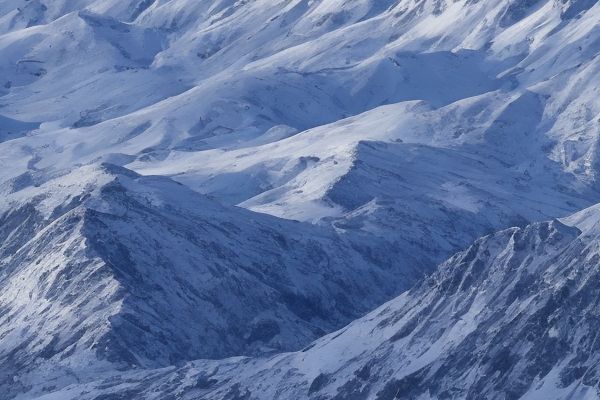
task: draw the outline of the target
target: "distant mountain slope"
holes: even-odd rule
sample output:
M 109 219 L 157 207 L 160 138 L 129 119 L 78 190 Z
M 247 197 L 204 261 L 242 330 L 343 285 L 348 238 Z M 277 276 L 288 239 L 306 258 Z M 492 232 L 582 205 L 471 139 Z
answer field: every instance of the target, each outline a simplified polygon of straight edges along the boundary
M 172 396 L 183 399 L 378 399 L 467 399 L 496 398 L 519 399 L 598 399 L 598 304 L 600 209 L 596 206 L 564 220 L 539 223 L 522 228 L 513 228 L 482 238 L 441 265 L 438 271 L 413 289 L 339 331 L 326 336 L 300 352 L 284 354 L 265 359 L 238 358 L 215 362 L 197 361 L 181 368 L 139 372 L 66 388 L 56 394 L 65 398 L 90 398 L 128 393 L 131 398 L 157 399 Z
M 429 236 L 430 216 L 439 215 L 445 226 L 461 221 L 475 221 L 450 233 L 441 226 L 426 250 L 410 245 L 404 251 L 417 251 L 432 266 L 481 235 L 510 226 L 565 215 L 593 204 L 598 196 L 597 175 L 598 99 L 598 4 L 584 1 L 384 1 L 369 0 L 310 2 L 302 0 L 241 2 L 223 1 L 89 1 L 74 3 L 9 2 L 2 10 L 5 20 L 20 21 L 28 9 L 41 8 L 40 17 L 27 29 L 15 21 L 0 38 L 0 77 L 2 115 L 20 121 L 36 122 L 27 137 L 0 143 L 0 150 L 1 182 L 35 170 L 50 174 L 78 165 L 103 161 L 118 164 L 144 174 L 167 175 L 220 201 L 286 218 L 327 224 L 388 238 L 391 244 Z M 388 157 L 375 169 L 363 142 L 377 141 L 398 150 L 380 152 L 372 157 Z M 395 167 L 406 163 L 404 156 L 423 167 L 409 171 Z M 449 160 L 439 170 L 432 154 L 447 154 Z M 405 224 L 409 214 L 417 231 L 394 228 Z M 466 182 L 476 171 L 478 184 Z M 509 201 L 515 195 L 523 201 Z

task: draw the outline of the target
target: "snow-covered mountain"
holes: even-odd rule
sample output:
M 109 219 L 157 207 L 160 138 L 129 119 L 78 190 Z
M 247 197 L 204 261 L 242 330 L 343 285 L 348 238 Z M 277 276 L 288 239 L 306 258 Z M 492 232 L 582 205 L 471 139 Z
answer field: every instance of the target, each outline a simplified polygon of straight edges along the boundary
M 388 1 L 204 1 L 100 1 L 76 2 L 5 2 L 5 33 L 0 39 L 2 88 L 0 115 L 11 120 L 11 137 L 28 136 L 0 143 L 3 168 L 0 179 L 8 180 L 37 169 L 49 174 L 100 160 L 122 165 L 144 174 L 168 175 L 200 192 L 211 194 L 221 201 L 281 217 L 316 222 L 334 219 L 340 227 L 365 230 L 393 241 L 418 243 L 406 247 L 434 265 L 484 233 L 516 224 L 564 215 L 593 204 L 598 195 L 596 182 L 597 94 L 597 9 L 594 2 Z M 415 213 L 408 233 L 396 229 Z M 409 158 L 414 174 L 397 164 Z M 437 156 L 447 159 L 445 168 L 437 168 Z M 381 142 L 389 151 L 376 144 L 374 148 L 363 142 Z M 511 202 L 515 193 L 525 199 Z
M 121 167 L 107 164 L 83 167 L 68 174 L 5 196 L 1 220 L 0 275 L 2 313 L 0 317 L 0 370 L 11 372 L 0 383 L 6 393 L 13 385 L 11 373 L 26 372 L 39 364 L 59 362 L 81 372 L 96 360 L 119 367 L 159 367 L 199 358 L 212 358 L 285 349 L 296 349 L 372 309 L 421 275 L 423 271 L 398 268 L 398 251 L 363 237 L 341 238 L 330 228 L 279 219 L 220 204 L 165 177 L 142 176 Z
M 349 329 L 337 341 L 325 335 L 309 352 L 313 365 L 331 363 L 320 378 L 300 362 L 297 354 L 180 366 L 188 360 L 295 350 L 353 320 L 412 286 L 440 263 L 484 235 L 510 228 L 475 245 L 491 247 L 521 233 L 535 244 L 509 257 L 546 260 L 537 251 L 562 251 L 576 257 L 571 240 L 594 244 L 588 222 L 534 223 L 564 217 L 594 205 L 600 197 L 598 140 L 600 133 L 600 3 L 594 0 L 5 0 L 0 2 L 0 383 L 7 396 L 29 398 L 76 383 L 95 382 L 119 369 L 130 380 L 141 384 L 124 397 L 166 396 L 171 388 L 194 398 L 209 393 L 184 389 L 188 374 L 216 398 L 261 396 L 261 389 L 281 398 L 302 398 L 314 382 L 310 397 L 389 398 L 396 388 L 399 398 L 492 398 L 513 389 L 515 399 L 530 389 L 541 363 L 511 352 L 503 362 L 522 380 L 501 374 L 479 386 L 499 347 L 491 340 L 472 343 L 469 351 L 490 354 L 490 360 L 466 359 L 474 369 L 459 368 L 450 361 L 467 351 L 461 337 L 447 337 L 455 322 L 448 319 L 423 326 L 414 340 L 432 347 L 443 336 L 443 351 L 430 355 L 426 377 L 387 357 L 369 359 L 378 371 L 359 382 L 349 378 L 355 365 L 343 343 L 365 342 L 365 346 L 411 362 L 420 347 L 402 340 L 387 345 L 388 330 L 401 329 L 398 321 L 367 331 Z M 388 304 L 395 315 L 408 313 L 409 302 L 440 301 L 439 311 L 469 298 L 426 289 L 433 279 L 467 278 L 456 262 L 461 252 L 417 288 Z M 483 313 L 498 331 L 514 329 L 514 347 L 525 331 L 498 315 L 515 310 L 486 298 Z M 470 282 L 473 291 L 504 290 L 521 276 L 497 259 L 482 259 L 489 269 L 500 268 L 506 282 Z M 491 330 L 484 322 L 468 334 L 489 339 Z M 534 293 L 543 283 L 523 281 L 523 292 Z M 546 364 L 562 370 L 558 349 Z M 372 314 L 350 325 L 366 327 L 377 318 Z M 578 389 L 595 385 L 575 373 Z M 454 367 L 465 376 L 440 373 Z M 280 356 L 281 370 L 269 371 Z M 420 319 L 435 318 L 423 309 Z M 592 207 L 584 219 L 594 221 Z
M 258 359 L 237 358 L 220 361 L 196 361 L 181 367 L 100 377 L 80 385 L 72 385 L 57 393 L 57 398 L 90 399 L 96 396 L 128 396 L 147 399 L 171 398 L 192 399 L 439 399 L 447 398 L 474 399 L 598 399 L 598 330 L 600 209 L 596 206 L 563 220 L 538 223 L 522 228 L 512 228 L 480 239 L 442 264 L 437 272 L 409 291 L 339 331 L 326 336 L 299 352 Z

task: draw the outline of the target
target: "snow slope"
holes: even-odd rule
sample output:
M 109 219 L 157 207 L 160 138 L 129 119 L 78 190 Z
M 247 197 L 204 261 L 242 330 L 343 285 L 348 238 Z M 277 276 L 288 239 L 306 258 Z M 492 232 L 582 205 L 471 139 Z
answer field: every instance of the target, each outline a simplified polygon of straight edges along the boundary
M 6 394 L 18 389 L 12 377 L 50 363 L 57 363 L 77 371 L 96 368 L 94 363 L 113 364 L 113 368 L 165 366 L 187 360 L 295 349 L 371 309 L 422 273 L 397 267 L 398 251 L 368 242 L 368 237 L 341 238 L 331 229 L 284 220 L 221 205 L 165 177 L 147 176 L 143 177 L 121 167 L 105 164 L 85 167 L 32 188 L 6 195 L 2 201 L 0 263 L 0 310 L 0 370 L 4 371 L 0 384 Z
M 459 399 L 501 398 L 518 399 L 598 399 L 598 303 L 600 208 L 595 206 L 563 220 L 538 223 L 522 228 L 513 228 L 479 239 L 471 246 L 440 265 L 439 270 L 414 288 L 340 330 L 318 340 L 300 352 L 283 354 L 267 358 L 236 358 L 219 361 L 195 361 L 182 367 L 97 377 L 80 385 L 67 386 L 53 395 L 39 397 L 44 399 L 126 395 L 130 398 L 231 399 Z M 39 385 L 27 398 L 38 398 Z
M 119 164 L 144 174 L 169 175 L 200 192 L 211 194 L 221 201 L 289 219 L 329 223 L 332 217 L 343 225 L 374 231 L 393 242 L 407 240 L 406 233 L 382 226 L 381 202 L 401 221 L 417 207 L 416 225 L 430 226 L 428 218 L 440 213 L 444 222 L 434 235 L 442 238 L 420 254 L 435 264 L 481 235 L 511 225 L 563 215 L 593 204 L 598 195 L 596 180 L 597 137 L 598 7 L 590 2 L 539 2 L 353 1 L 339 2 L 277 1 L 235 2 L 223 1 L 192 2 L 180 1 L 92 1 L 48 6 L 26 30 L 15 21 L 0 38 L 0 69 L 5 80 L 0 115 L 42 124 L 25 138 L 0 144 L 3 168 L 0 179 L 8 180 L 32 170 L 59 171 L 99 160 Z M 401 142 L 410 146 L 418 170 L 430 166 L 432 153 L 452 154 L 449 166 L 415 178 L 395 167 L 405 155 Z M 390 160 L 375 168 L 390 178 L 380 184 L 363 141 L 384 142 L 396 150 L 371 156 Z M 483 163 L 482 184 L 470 188 L 463 177 L 450 176 L 447 170 L 473 170 L 472 157 Z M 447 226 L 466 217 L 475 226 L 458 228 L 450 241 Z M 506 201 L 518 191 L 529 193 L 523 203 Z M 442 193 L 428 193 L 428 201 L 423 206 L 421 185 Z M 23 16 L 13 15 L 8 5 L 4 19 L 18 21 Z M 416 226 L 417 237 L 428 237 L 431 233 Z M 506 203 L 492 210 L 482 204 Z

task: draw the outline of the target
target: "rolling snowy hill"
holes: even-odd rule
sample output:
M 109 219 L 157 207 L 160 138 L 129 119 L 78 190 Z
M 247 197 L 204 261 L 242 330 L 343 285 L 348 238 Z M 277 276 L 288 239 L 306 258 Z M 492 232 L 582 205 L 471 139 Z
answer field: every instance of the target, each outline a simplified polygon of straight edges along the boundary
M 417 207 L 425 207 L 414 223 L 429 226 L 428 218 L 440 212 L 447 222 L 475 219 L 475 227 L 459 228 L 451 245 L 446 238 L 418 255 L 438 262 L 482 234 L 519 223 L 564 215 L 593 204 L 598 197 L 596 181 L 597 95 L 597 9 L 592 2 L 514 2 L 508 5 L 489 2 L 400 1 L 396 2 L 218 1 L 197 3 L 182 1 L 93 1 L 40 6 L 34 1 L 15 15 L 14 6 L 6 5 L 7 33 L 0 38 L 1 74 L 5 79 L 0 114 L 30 128 L 29 136 L 0 144 L 3 164 L 1 179 L 7 180 L 36 169 L 50 173 L 101 160 L 121 165 L 145 174 L 168 175 L 202 193 L 209 193 L 221 201 L 286 218 L 317 222 L 333 217 L 345 226 L 362 226 L 366 215 L 370 231 L 382 229 L 380 236 L 403 241 L 407 234 L 383 227 L 372 205 L 384 203 L 401 222 Z M 427 169 L 434 153 L 450 154 L 450 165 L 429 174 L 417 174 L 418 185 L 395 166 L 407 151 Z M 362 142 L 375 141 L 391 145 L 394 150 L 372 156 L 390 159 L 375 167 Z M 517 192 L 529 199 L 498 206 Z M 23 29 L 22 22 L 33 8 L 39 13 Z M 416 226 L 409 235 L 429 237 L 429 232 Z M 485 185 L 467 180 L 473 168 Z M 445 222 L 434 235 L 446 237 Z M 451 169 L 465 171 L 454 176 L 443 175 Z M 459 15 L 465 18 L 460 24 L 452 23 Z

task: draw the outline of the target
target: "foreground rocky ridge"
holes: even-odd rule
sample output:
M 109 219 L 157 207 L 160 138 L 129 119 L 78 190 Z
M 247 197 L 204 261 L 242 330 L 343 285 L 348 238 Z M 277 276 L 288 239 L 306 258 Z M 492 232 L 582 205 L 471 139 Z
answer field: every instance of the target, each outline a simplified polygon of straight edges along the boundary
M 107 396 L 150 399 L 159 398 L 201 399 L 412 399 L 433 398 L 588 399 L 598 398 L 598 321 L 597 314 L 600 272 L 600 209 L 596 206 L 564 220 L 538 223 L 522 228 L 513 228 L 482 238 L 441 265 L 438 271 L 411 290 L 340 330 L 318 340 L 300 352 L 277 355 L 269 358 L 237 358 L 220 361 L 196 361 L 182 367 L 148 371 L 133 371 L 66 387 L 56 394 L 62 398 L 92 398 Z
M 423 272 L 398 268 L 396 251 L 361 237 L 348 238 L 336 234 L 333 230 L 251 213 L 242 209 L 223 206 L 164 177 L 143 177 L 121 167 L 106 164 L 84 167 L 37 187 L 7 195 L 2 221 L 0 321 L 0 364 L 5 372 L 1 384 L 6 393 L 21 389 L 12 379 L 45 363 L 57 363 L 78 371 L 95 368 L 95 362 L 117 368 L 166 366 L 199 358 L 211 358 L 297 348 L 369 310 Z

